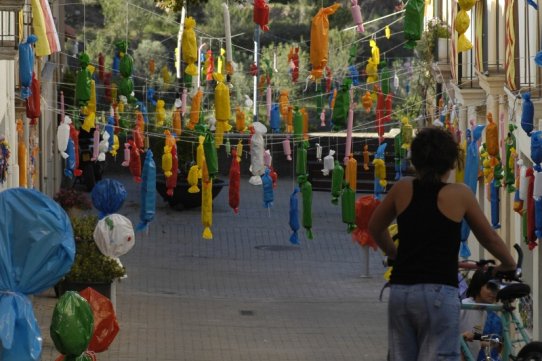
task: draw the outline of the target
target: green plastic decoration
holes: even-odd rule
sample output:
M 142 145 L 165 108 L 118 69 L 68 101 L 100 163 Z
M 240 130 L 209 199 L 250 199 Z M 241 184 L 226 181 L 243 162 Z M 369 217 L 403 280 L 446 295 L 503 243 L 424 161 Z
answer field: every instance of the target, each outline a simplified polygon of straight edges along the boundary
M 320 81 L 319 81 L 317 86 L 317 90 L 316 92 L 317 94 L 315 98 L 316 102 L 316 110 L 318 117 L 321 113 L 324 105 L 323 88 Z
M 313 240 L 312 225 L 312 184 L 308 180 L 306 176 L 301 176 L 297 179 L 299 179 L 301 186 L 302 199 L 303 203 L 302 220 L 303 226 L 306 231 L 307 238 Z
M 305 141 L 297 144 L 296 149 L 296 174 L 298 177 L 301 176 L 305 176 L 307 173 L 307 153 L 308 143 Z M 301 183 L 301 181 L 298 182 Z
M 205 137 L 203 144 L 206 164 L 210 178 L 214 179 L 214 178 L 218 172 L 218 167 L 217 152 L 214 137 L 211 131 L 207 131 Z
M 350 105 L 350 93 L 349 93 L 352 81 L 351 79 L 345 78 L 340 88 L 337 93 L 333 110 L 333 115 L 332 119 L 333 125 L 334 130 L 341 130 L 345 129 L 346 125 L 346 121 Z
M 300 113 L 298 106 L 294 107 L 293 123 L 294 131 L 294 138 L 296 142 L 300 142 L 303 138 L 303 118 L 301 112 Z
M 79 106 L 85 106 L 90 99 L 92 74 L 90 72 L 87 68 L 90 62 L 89 56 L 85 53 L 81 53 L 79 56 L 79 61 L 81 69 L 78 72 L 76 78 L 76 101 Z
M 124 77 L 120 79 L 118 90 L 120 95 L 123 95 L 130 99 L 134 88 L 134 84 L 133 83 L 132 78 L 124 78 Z
M 132 76 L 133 68 L 133 59 L 130 54 L 125 53 L 120 60 L 119 71 L 122 76 L 123 77 L 127 78 Z
M 72 291 L 68 291 L 60 297 L 54 309 L 50 329 L 50 334 L 56 348 L 61 354 L 66 355 L 66 360 L 82 360 L 78 357 L 87 349 L 94 332 L 94 322 L 92 310 L 88 302 L 76 292 Z
M 332 204 L 338 205 L 339 197 L 341 194 L 344 178 L 344 169 L 341 165 L 338 160 L 335 160 L 334 168 L 332 172 Z
M 406 40 L 405 48 L 409 49 L 413 49 L 416 47 L 417 41 L 421 39 L 421 35 L 423 31 L 423 19 L 425 11 L 425 0 L 409 0 L 407 4 L 405 9 L 404 24 L 404 36 Z
M 387 95 L 389 93 L 390 89 L 390 84 L 391 74 L 388 67 L 387 68 L 386 62 L 382 62 L 380 63 L 383 67 L 382 66 L 381 77 L 381 89 L 383 93 Z
M 342 221 L 347 224 L 347 232 L 350 233 L 356 228 L 355 219 L 355 192 L 352 190 L 347 182 L 345 182 L 345 186 L 342 191 L 341 197 L 341 201 Z
M 513 132 L 518 127 L 513 124 L 509 124 L 509 131 L 507 136 L 505 140 L 505 146 L 506 152 L 504 172 L 504 184 L 505 182 L 507 192 L 511 193 L 515 192 L 515 175 L 514 171 L 515 167 L 515 158 L 512 153 L 516 151 L 516 139 Z

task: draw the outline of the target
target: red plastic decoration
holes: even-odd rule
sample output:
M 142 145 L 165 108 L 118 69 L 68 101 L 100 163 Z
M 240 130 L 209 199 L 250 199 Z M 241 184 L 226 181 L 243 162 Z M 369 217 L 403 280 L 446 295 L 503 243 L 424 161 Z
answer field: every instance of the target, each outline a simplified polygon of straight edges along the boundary
M 299 75 L 299 47 L 295 47 L 297 48 L 291 48 L 288 57 L 288 61 L 291 65 L 291 70 L 292 80 L 295 84 L 297 82 Z
M 270 10 L 268 5 L 265 0 L 255 0 L 254 3 L 253 21 L 260 26 L 261 30 L 265 32 L 269 30 L 268 24 L 269 22 L 269 12 Z
M 78 176 L 82 175 L 82 171 L 79 167 L 80 160 L 79 157 L 79 131 L 77 130 L 72 122 L 70 125 L 70 137 L 72 140 L 74 144 L 75 160 L 75 165 L 74 176 Z
M 384 105 L 384 116 L 383 121 L 386 123 L 391 121 L 392 107 L 392 94 L 390 93 L 388 93 L 385 98 Z
M 239 163 L 237 159 L 237 151 L 234 147 L 231 152 L 232 156 L 232 160 L 229 175 L 229 205 L 237 215 L 238 212 L 239 203 L 240 195 L 239 197 L 240 179 L 240 168 Z
M 115 338 L 119 331 L 119 327 L 111 301 L 109 299 L 93 289 L 89 287 L 78 293 L 87 300 L 91 307 L 94 318 L 94 332 L 88 347 L 88 350 L 97 353 L 106 351 Z
M 34 125 L 37 121 L 41 115 L 40 98 L 41 98 L 40 81 L 35 77 L 35 72 L 32 75 L 32 80 L 30 88 L 32 93 L 26 100 L 26 115 L 30 120 L 30 125 Z
M 356 217 L 355 223 L 356 227 L 352 233 L 352 240 L 357 243 L 364 247 L 367 246 L 372 248 L 375 250 L 378 248 L 375 242 L 368 232 L 368 224 L 373 212 L 380 203 L 381 202 L 372 195 L 364 196 L 358 198 L 355 205 Z
M 105 58 L 103 54 L 100 52 L 98 56 L 98 75 L 100 80 L 103 81 L 104 81 L 104 71 L 105 67 L 104 66 L 105 62 Z

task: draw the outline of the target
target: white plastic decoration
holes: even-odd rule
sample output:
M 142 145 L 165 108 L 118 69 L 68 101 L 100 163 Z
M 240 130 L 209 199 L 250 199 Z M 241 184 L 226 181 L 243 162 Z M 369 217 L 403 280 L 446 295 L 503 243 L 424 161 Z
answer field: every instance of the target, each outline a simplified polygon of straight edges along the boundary
M 188 89 L 184 88 L 182 94 L 182 99 L 181 112 L 183 116 L 186 114 L 186 109 L 187 99 L 188 95 L 187 90 Z
M 93 134 L 93 155 L 91 159 L 92 161 L 96 161 L 98 157 L 99 153 L 100 133 L 98 124 L 96 124 L 94 133 Z
M 266 100 L 267 114 L 267 118 L 269 122 L 271 117 L 272 101 L 272 90 L 271 85 L 269 85 L 267 86 L 266 95 Z
M 226 62 L 227 66 L 226 69 L 228 69 L 228 66 L 233 66 L 232 53 L 231 31 L 230 16 L 228 5 L 225 3 L 222 4 L 223 10 L 223 14 L 225 31 L 226 43 Z
M 322 160 L 322 147 L 321 145 L 317 143 L 316 146 L 316 157 L 318 162 L 321 162 Z
M 72 122 L 69 116 L 65 116 L 63 122 L 58 126 L 57 133 L 57 142 L 58 150 L 60 151 L 62 158 L 67 159 L 69 156 L 66 151 L 68 145 L 70 129 L 70 125 Z
M 291 155 L 292 155 L 291 147 L 290 142 L 289 136 L 288 135 L 286 139 L 282 141 L 283 149 L 283 151 L 288 161 L 291 161 L 292 159 Z
M 208 120 L 208 122 L 209 130 L 214 131 L 216 130 L 216 119 L 212 116 L 210 116 Z
M 540 200 L 540 199 L 542 196 L 542 172 L 536 172 L 535 170 L 534 174 L 535 178 L 534 182 L 533 197 L 536 200 Z
M 102 253 L 108 257 L 117 258 L 125 254 L 132 249 L 135 243 L 135 238 L 133 226 L 130 220 L 124 216 L 119 214 L 112 214 L 105 217 L 98 222 L 94 231 L 94 239 L 97 246 Z
M 263 134 L 267 133 L 267 128 L 261 122 L 256 122 L 252 124 L 255 132 L 251 139 L 250 147 L 251 161 L 250 170 L 253 175 L 249 180 L 249 183 L 253 185 L 261 185 L 262 183 L 261 176 L 265 173 L 264 156 L 264 143 Z
M 130 163 L 130 145 L 129 143 L 125 143 L 124 146 L 124 160 L 121 165 L 125 167 L 128 167 Z
M 394 75 L 393 82 L 393 86 L 396 92 L 398 91 L 400 83 L 399 82 L 399 78 L 397 74 L 397 72 L 395 72 Z
M 267 168 L 271 168 L 272 164 L 272 157 L 269 149 L 266 149 L 264 152 L 264 164 Z
M 334 159 L 333 155 L 335 154 L 335 151 L 330 149 L 329 154 L 325 157 L 324 158 L 324 162 L 322 172 L 324 176 L 325 176 L 329 175 L 334 168 Z
M 244 95 L 245 99 L 245 106 L 248 108 L 252 108 L 253 104 L 253 102 L 251 98 L 247 95 L 246 94 Z
M 526 176 L 527 168 L 523 163 L 523 159 L 518 159 L 517 163 L 519 167 L 520 171 L 519 186 L 519 198 L 524 201 L 526 201 L 527 197 L 528 185 L 528 181 Z
M 97 160 L 101 162 L 106 160 L 106 154 L 109 150 L 109 140 L 110 136 L 108 132 L 104 132 L 103 137 L 99 144 L 99 153 L 97 159 Z

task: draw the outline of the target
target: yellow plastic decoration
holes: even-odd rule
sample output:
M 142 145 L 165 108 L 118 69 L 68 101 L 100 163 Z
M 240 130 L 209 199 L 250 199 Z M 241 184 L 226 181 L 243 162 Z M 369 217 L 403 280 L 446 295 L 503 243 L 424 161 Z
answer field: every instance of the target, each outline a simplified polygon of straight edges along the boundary
M 471 10 L 474 5 L 475 5 L 477 0 L 458 0 L 458 3 L 462 10 L 468 11 Z
M 110 152 L 113 157 L 116 157 L 117 153 L 118 150 L 120 146 L 119 141 L 119 139 L 117 135 L 115 133 L 113 136 L 113 144 L 111 148 Z
M 401 119 L 402 126 L 401 124 L 401 130 L 402 146 L 400 146 L 404 149 L 410 149 L 410 147 L 413 137 L 413 130 L 412 126 L 409 122 L 409 120 L 406 116 Z
M 96 113 L 96 91 L 95 80 L 91 80 L 90 94 L 90 98 L 86 106 L 89 112 L 94 113 Z
M 490 156 L 495 157 L 499 155 L 499 140 L 498 127 L 496 123 L 494 122 L 493 117 L 490 111 L 487 115 L 488 124 L 486 127 L 486 141 L 487 151 Z
M 368 85 L 370 83 L 376 83 L 378 80 L 378 63 L 375 63 L 373 59 L 369 57 L 366 67 L 367 81 Z
M 329 29 L 329 21 L 328 16 L 334 14 L 341 6 L 338 2 L 326 8 L 321 8 L 317 14 L 313 17 L 311 25 L 311 36 L 310 57 L 310 61 L 312 65 L 311 77 L 316 80 L 320 79 L 323 75 L 323 71 L 327 65 L 328 59 L 329 43 L 328 45 Z
M 166 65 L 164 65 L 161 70 L 161 76 L 163 80 L 163 87 L 166 88 L 168 87 L 171 82 L 171 75 Z
M 237 161 L 240 163 L 242 159 L 243 149 L 243 145 L 242 140 L 239 140 L 239 141 L 236 148 L 237 157 Z
M 245 113 L 243 112 L 239 106 L 237 106 L 236 109 L 236 130 L 240 133 L 242 133 L 246 131 L 245 117 Z
M 18 119 L 17 122 L 16 130 L 18 134 L 18 155 L 19 177 L 19 187 L 27 188 L 27 167 L 28 161 L 27 148 L 24 141 L 24 130 L 23 121 L 20 119 Z
M 459 158 L 461 161 L 457 168 L 456 167 L 455 179 L 456 183 L 463 183 L 464 181 L 465 168 L 464 166 L 466 162 L 466 150 L 467 146 L 466 144 L 466 140 L 464 140 L 460 142 L 459 147 Z M 464 165 L 462 166 L 459 165 Z
M 393 224 L 388 227 L 388 231 L 390 235 L 394 241 L 396 247 L 398 247 L 399 243 L 399 239 L 396 237 L 398 233 L 398 228 L 397 224 Z M 393 267 L 388 267 L 383 276 L 386 281 L 389 281 L 392 273 Z
M 486 144 L 484 142 L 482 149 L 480 153 L 480 157 L 482 165 L 482 171 L 484 179 L 485 184 L 490 184 L 493 179 L 494 172 L 492 167 L 491 166 L 491 161 L 489 155 L 486 148 Z
M 199 120 L 201 102 L 203 95 L 201 88 L 199 88 L 192 100 L 191 108 L 190 113 L 190 119 L 189 124 L 186 125 L 186 128 L 190 130 L 194 130 L 195 125 L 198 124 Z
M 293 125 L 294 107 L 290 105 L 289 104 L 286 120 L 286 132 L 289 133 L 293 133 Z
M 224 59 L 226 51 L 224 48 L 221 48 L 220 51 L 220 56 L 218 57 L 217 64 L 217 73 L 224 74 Z
M 391 35 L 391 31 L 388 25 L 385 28 L 385 37 L 388 39 L 390 39 Z
M 177 137 L 178 140 L 181 135 L 182 131 L 182 124 L 181 109 L 180 107 L 175 109 L 173 113 L 172 124 L 173 131 L 174 131 Z
M 92 112 L 85 114 L 85 112 L 82 113 L 85 115 L 84 121 L 81 127 L 83 129 L 87 132 L 90 132 L 91 128 L 95 128 L 95 114 L 96 113 Z
M 305 107 L 300 110 L 302 116 L 303 122 L 303 139 L 308 140 L 308 135 L 309 119 L 309 115 Z
M 385 188 L 387 186 L 386 175 L 386 169 L 385 165 L 384 160 L 379 158 L 376 158 L 373 160 L 373 164 L 375 168 L 375 177 L 379 179 L 379 183 L 381 187 Z
M 198 178 L 202 178 L 202 171 L 205 164 L 205 159 L 203 143 L 205 138 L 204 136 L 199 136 L 198 139 L 199 144 L 198 144 L 196 156 L 196 163 L 198 167 Z
M 470 50 L 472 47 L 472 43 L 466 38 L 465 34 L 470 24 L 470 19 L 465 9 L 461 8 L 456 17 L 454 24 L 457 32 L 459 36 L 458 39 L 457 51 L 462 52 Z
M 115 103 L 117 102 L 118 89 L 116 84 L 112 84 L 111 87 L 111 98 L 114 104 Z
M 289 94 L 287 90 L 281 90 L 280 93 L 278 102 L 279 106 L 279 110 L 282 118 L 284 120 L 286 120 L 288 116 L 289 98 Z
M 215 142 L 216 148 L 223 144 L 223 133 L 232 129 L 228 122 L 231 116 L 230 97 L 229 87 L 224 83 L 224 76 L 218 73 L 214 73 L 213 77 L 217 84 L 215 88 L 215 117 L 217 121 L 216 125 L 215 138 Z
M 172 168 L 172 161 L 171 146 L 166 145 L 164 148 L 164 153 L 162 156 L 162 169 L 166 178 L 170 177 L 172 174 L 171 170 Z
M 212 223 L 212 179 L 207 182 L 203 181 L 202 184 L 202 196 L 201 217 L 204 228 L 202 235 L 203 239 L 212 239 L 213 237 L 211 229 Z
M 362 102 L 361 100 L 362 105 L 366 112 L 367 113 L 369 113 L 371 110 L 373 103 L 373 101 L 371 95 L 369 91 L 366 91 L 364 96 L 362 98 Z
M 369 162 L 370 153 L 368 149 L 368 145 L 366 143 L 363 148 L 363 153 L 362 151 L 363 159 L 363 168 L 365 171 L 369 170 Z
M 166 116 L 165 104 L 165 100 L 159 99 L 156 104 L 156 126 L 161 127 L 163 127 Z
M 124 113 L 124 111 L 125 103 L 121 101 L 118 104 L 117 108 L 119 113 Z
M 376 40 L 372 39 L 371 39 L 369 43 L 369 44 L 371 48 L 371 52 L 372 58 L 371 58 L 374 64 L 378 65 L 380 62 L 380 53 L 379 48 L 376 43 Z
M 357 188 L 357 160 L 354 158 L 352 153 L 351 153 L 347 162 L 346 166 L 345 175 L 345 179 L 348 183 L 351 189 L 355 192 Z
M 196 193 L 200 192 L 200 190 L 198 186 L 198 179 L 199 169 L 197 165 L 192 165 L 190 168 L 188 175 L 187 180 L 190 186 L 188 190 L 189 193 Z
M 183 31 L 181 47 L 182 51 L 182 59 L 187 65 L 185 69 L 185 73 L 189 75 L 193 76 L 197 75 L 197 68 L 195 64 L 197 61 L 197 55 L 198 51 L 197 46 L 196 35 L 195 31 L 196 23 L 195 19 L 189 16 L 185 21 L 184 31 Z

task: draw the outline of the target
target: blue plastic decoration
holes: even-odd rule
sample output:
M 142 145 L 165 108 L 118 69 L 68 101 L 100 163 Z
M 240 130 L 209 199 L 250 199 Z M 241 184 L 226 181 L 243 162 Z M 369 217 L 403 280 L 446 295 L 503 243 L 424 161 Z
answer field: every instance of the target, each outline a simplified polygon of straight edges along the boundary
M 374 182 L 374 195 L 376 199 L 380 200 L 382 199 L 382 195 L 385 189 L 385 188 L 380 185 L 380 179 L 377 177 L 375 177 Z M 385 150 L 387 146 L 387 143 L 382 143 L 378 147 L 374 157 L 380 159 L 385 159 Z
M 476 195 L 478 174 L 480 165 L 478 143 L 483 133 L 484 125 L 477 125 L 473 131 L 467 128 L 466 135 L 467 144 L 464 177 L 464 182 Z M 463 219 L 461 226 L 461 241 L 460 256 L 463 258 L 468 258 L 471 254 L 470 250 L 467 243 L 468 237 L 470 233 L 470 228 L 467 222 Z
M 120 70 L 120 58 L 119 51 L 117 50 L 115 50 L 115 54 L 113 59 L 112 68 L 113 75 L 118 75 Z
M 28 295 L 37 294 L 55 285 L 71 268 L 75 255 L 75 244 L 70 220 L 64 210 L 50 198 L 35 190 L 19 188 L 11 188 L 0 193 L 0 208 L 2 212 L 0 219 L 0 311 L 1 325 L 0 329 L 1 357 L 2 361 L 36 361 L 41 359 L 42 346 L 40 330 Z
M 352 84 L 353 86 L 357 86 L 360 84 L 359 77 L 359 72 L 355 66 L 354 65 L 350 65 L 348 68 L 349 72 L 350 72 L 350 76 L 352 80 Z
M 279 106 L 277 103 L 273 103 L 272 105 L 270 119 L 270 127 L 272 130 L 272 132 L 280 132 L 281 126 L 281 121 L 280 117 Z
M 123 184 L 116 180 L 107 178 L 97 182 L 91 193 L 91 198 L 93 206 L 99 211 L 99 220 L 110 214 L 118 213 L 126 198 L 127 192 Z
M 262 175 L 263 195 L 263 204 L 264 208 L 271 208 L 273 204 L 274 197 L 273 188 L 273 181 L 270 175 L 270 169 L 266 167 L 264 175 Z
M 145 230 L 148 224 L 154 219 L 156 204 L 156 166 L 153 157 L 152 151 L 149 148 L 146 153 L 142 174 L 141 191 L 141 196 L 140 223 L 136 226 L 136 231 L 141 231 Z
M 531 96 L 530 92 L 526 92 L 522 94 L 523 101 L 522 105 L 521 126 L 524 131 L 525 131 L 529 136 L 533 129 L 534 106 L 531 100 Z
M 148 111 L 146 106 L 144 102 L 138 101 L 137 104 L 142 114 L 144 119 L 144 123 L 147 124 L 148 124 Z
M 533 131 L 535 132 L 531 132 L 531 141 L 530 156 L 534 164 L 538 164 L 542 163 L 542 131 Z
M 537 2 L 536 2 L 533 0 L 527 0 L 528 5 L 532 6 L 535 10 L 538 10 L 538 6 Z
M 299 244 L 298 231 L 300 229 L 300 225 L 298 211 L 299 209 L 298 204 L 298 200 L 297 195 L 300 191 L 299 187 L 295 187 L 290 197 L 289 221 L 290 227 L 293 233 L 291 235 L 289 240 L 293 244 Z
M 28 35 L 26 42 L 19 44 L 19 78 L 21 86 L 21 98 L 24 100 L 28 98 L 31 94 L 30 86 L 32 81 L 32 76 L 34 64 L 34 57 L 33 44 L 37 41 L 37 37 L 34 35 Z
M 148 101 L 150 101 L 153 106 L 156 106 L 157 103 L 157 99 L 155 97 L 156 90 L 155 89 L 151 87 L 152 88 L 148 88 L 147 91 L 146 96 Z
M 73 140 L 70 137 L 68 140 L 68 144 L 66 150 L 67 155 L 68 153 L 68 158 L 65 159 L 65 166 L 64 173 L 66 177 L 73 178 L 76 163 L 75 154 L 75 148 Z
M 109 115 L 107 118 L 107 123 L 105 127 L 105 133 L 106 131 L 109 135 L 108 144 L 109 142 L 108 149 L 111 150 L 114 144 L 114 134 L 115 120 L 113 116 Z
M 499 210 L 500 204 L 500 194 L 499 196 L 500 187 L 497 180 L 493 179 L 490 184 L 490 192 L 491 214 L 491 221 L 493 229 L 498 229 L 501 227 L 500 222 L 500 214 Z

